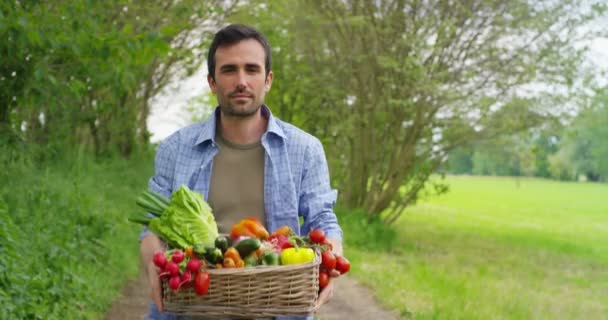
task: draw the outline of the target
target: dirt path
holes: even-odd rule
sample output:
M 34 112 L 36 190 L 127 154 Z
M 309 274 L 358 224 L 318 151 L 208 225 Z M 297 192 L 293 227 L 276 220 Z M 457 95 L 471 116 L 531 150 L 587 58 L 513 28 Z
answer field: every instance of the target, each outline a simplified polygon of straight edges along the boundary
M 392 312 L 382 309 L 374 298 L 372 292 L 361 285 L 348 275 L 335 279 L 335 292 L 331 301 L 322 307 L 316 315 L 315 319 L 328 320 L 345 320 L 368 319 L 386 320 L 399 319 L 398 315 Z M 143 319 L 147 311 L 147 307 L 149 302 L 147 282 L 144 276 L 141 274 L 139 278 L 128 282 L 123 289 L 121 297 L 116 301 L 107 315 L 105 320 L 120 320 Z

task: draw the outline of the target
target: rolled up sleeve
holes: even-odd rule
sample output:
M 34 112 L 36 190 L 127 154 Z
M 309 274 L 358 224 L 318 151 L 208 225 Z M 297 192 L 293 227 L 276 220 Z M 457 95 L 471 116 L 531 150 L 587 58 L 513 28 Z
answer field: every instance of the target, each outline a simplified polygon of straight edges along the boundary
M 337 199 L 337 191 L 331 188 L 328 167 L 323 147 L 320 141 L 317 140 L 309 146 L 308 151 L 305 156 L 305 163 L 303 171 L 299 200 L 299 211 L 305 220 L 301 230 L 303 234 L 307 234 L 312 229 L 319 228 L 323 230 L 328 238 L 342 240 L 342 232 L 333 209 Z

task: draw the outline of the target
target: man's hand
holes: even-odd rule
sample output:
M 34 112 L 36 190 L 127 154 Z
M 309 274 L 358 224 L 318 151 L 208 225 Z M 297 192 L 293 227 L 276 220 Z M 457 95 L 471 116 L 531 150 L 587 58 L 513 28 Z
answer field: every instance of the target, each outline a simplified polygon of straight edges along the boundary
M 321 291 L 317 300 L 316 304 L 315 309 L 319 309 L 322 305 L 326 304 L 332 298 L 333 294 L 334 284 L 330 280 L 330 283 L 323 289 Z
M 149 234 L 143 238 L 140 244 L 140 251 L 142 263 L 146 271 L 150 287 L 150 294 L 153 301 L 156 305 L 160 313 L 163 312 L 164 308 L 162 301 L 161 282 L 155 265 L 153 261 L 153 256 L 155 252 L 162 251 L 164 250 L 164 245 L 160 239 L 154 234 Z
M 160 279 L 157 271 L 156 267 L 152 261 L 148 262 L 147 271 L 148 279 L 150 286 L 150 296 L 160 312 L 163 312 L 164 307 L 162 301 L 162 291 Z
M 316 304 L 315 309 L 317 309 L 328 302 L 333 296 L 334 284 L 331 280 L 337 278 L 342 274 L 338 271 L 334 269 L 330 271 L 329 270 L 328 274 L 330 278 L 329 284 L 324 288 L 322 289 L 320 293 Z M 332 246 L 332 252 L 337 255 L 343 255 L 343 249 L 340 241 L 333 239 L 328 239 Z

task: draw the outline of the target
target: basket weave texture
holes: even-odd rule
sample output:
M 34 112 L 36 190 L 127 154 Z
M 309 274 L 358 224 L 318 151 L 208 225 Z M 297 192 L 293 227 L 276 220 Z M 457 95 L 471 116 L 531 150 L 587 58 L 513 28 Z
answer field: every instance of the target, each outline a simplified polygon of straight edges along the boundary
M 192 288 L 181 288 L 176 292 L 169 289 L 166 281 L 162 282 L 164 306 L 167 312 L 180 315 L 199 316 L 207 318 L 238 318 L 245 319 L 282 316 L 305 316 L 314 312 L 319 289 L 318 278 L 321 257 L 317 254 L 314 261 L 306 264 L 279 266 L 264 266 L 240 268 L 218 269 L 209 269 L 210 279 L 210 285 L 207 294 L 198 297 Z

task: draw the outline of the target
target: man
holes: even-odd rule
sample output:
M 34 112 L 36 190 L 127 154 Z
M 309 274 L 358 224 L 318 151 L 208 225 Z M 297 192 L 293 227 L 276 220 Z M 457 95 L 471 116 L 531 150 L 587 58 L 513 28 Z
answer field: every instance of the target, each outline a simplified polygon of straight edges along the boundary
M 219 105 L 209 120 L 180 130 L 165 140 L 158 149 L 155 161 L 155 174 L 150 181 L 150 189 L 167 197 L 183 184 L 201 193 L 213 209 L 220 232 L 227 233 L 232 225 L 243 218 L 253 216 L 264 222 L 270 232 L 286 224 L 299 234 L 306 234 L 314 228 L 321 228 L 332 243 L 336 254 L 342 255 L 341 237 L 342 233 L 333 210 L 337 192 L 331 189 L 326 158 L 319 140 L 299 129 L 274 117 L 264 102 L 265 95 L 271 88 L 273 77 L 271 69 L 271 49 L 265 37 L 255 29 L 242 25 L 230 25 L 220 30 L 215 36 L 208 53 L 208 84 L 217 98 Z M 163 249 L 163 244 L 157 236 L 144 230 L 141 236 L 141 256 L 149 278 L 153 302 L 148 319 L 174 319 L 170 315 L 161 313 L 163 309 L 159 278 L 151 258 L 154 253 Z M 320 295 L 318 303 L 323 304 L 331 297 L 333 287 L 329 285 Z M 333 270 L 331 276 L 339 276 L 338 272 Z M 298 224 L 301 216 L 304 224 Z

